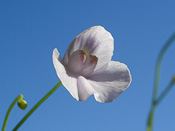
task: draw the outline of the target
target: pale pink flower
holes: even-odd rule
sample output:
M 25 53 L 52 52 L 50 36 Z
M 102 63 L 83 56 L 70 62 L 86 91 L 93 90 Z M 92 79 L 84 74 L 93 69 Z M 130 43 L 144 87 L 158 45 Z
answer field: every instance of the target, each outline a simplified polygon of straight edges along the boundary
M 122 63 L 115 61 L 110 61 L 113 55 L 114 45 L 114 41 L 112 35 L 101 26 L 93 26 L 80 34 L 76 37 L 74 39 L 70 44 L 65 54 L 63 60 L 55 47 L 53 54 L 53 61 L 56 72 L 61 81 L 64 86 L 77 101 L 83 101 L 87 100 L 89 96 L 93 94 L 96 100 L 96 101 L 104 103 L 110 102 L 116 99 L 121 93 L 127 89 L 131 81 L 131 77 L 130 72 L 126 65 Z

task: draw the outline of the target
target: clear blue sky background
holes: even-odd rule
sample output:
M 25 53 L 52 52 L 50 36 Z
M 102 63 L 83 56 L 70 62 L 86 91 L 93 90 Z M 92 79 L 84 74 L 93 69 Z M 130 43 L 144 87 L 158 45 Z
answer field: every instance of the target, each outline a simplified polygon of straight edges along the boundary
M 124 1 L 120 0 L 87 0 L 89 1 L 81 0 L 32 0 L 28 1 L 24 0 L 0 0 L 0 125 L 2 125 L 7 109 L 15 97 L 22 93 L 25 99 L 28 103 L 28 108 L 23 112 L 16 105 L 10 115 L 7 125 L 7 131 L 10 131 L 17 123 L 41 97 L 45 95 L 49 90 L 60 81 L 56 74 L 52 61 L 52 52 L 54 48 L 58 48 L 62 58 L 69 44 L 73 39 L 77 35 L 89 27 L 96 25 L 102 25 L 113 35 L 115 42 L 115 47 L 114 54 L 112 59 L 127 64 L 131 72 L 133 81 L 128 89 L 120 95 L 118 99 L 111 103 L 105 104 L 97 103 L 92 95 L 86 102 L 77 102 L 69 93 L 66 89 L 62 86 L 44 103 L 37 110 L 22 126 L 18 131 L 112 131 L 142 131 L 146 130 L 146 122 L 151 103 L 154 79 L 155 65 L 158 54 L 161 48 L 168 39 L 175 31 L 175 0 L 146 0 L 128 0 Z M 173 89 L 157 108 L 154 121 L 154 127 L 155 131 L 175 131 L 175 89 Z M 169 49 L 164 57 L 162 66 L 160 87 L 159 94 L 167 85 L 172 77 L 175 73 L 175 42 Z

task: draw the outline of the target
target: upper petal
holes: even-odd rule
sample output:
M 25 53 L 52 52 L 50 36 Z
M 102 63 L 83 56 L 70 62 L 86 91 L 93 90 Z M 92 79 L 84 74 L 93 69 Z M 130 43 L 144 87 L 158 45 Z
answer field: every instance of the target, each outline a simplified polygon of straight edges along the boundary
M 52 55 L 53 61 L 53 63 L 56 70 L 56 72 L 61 81 L 64 86 L 70 93 L 75 99 L 79 100 L 78 96 L 77 83 L 77 79 L 67 74 L 68 73 L 65 68 L 63 64 L 62 65 L 62 60 L 59 53 L 57 49 L 55 48 L 53 52 L 53 57 Z
M 112 54 L 113 56 L 114 44 L 114 40 L 111 34 L 107 31 L 101 26 L 94 26 L 86 30 L 77 36 L 70 44 L 66 52 L 64 57 L 63 62 L 66 65 L 68 63 L 68 59 L 74 51 L 79 50 L 83 50 L 88 54 L 93 55 L 97 57 L 98 57 L 98 62 L 96 67 L 95 70 L 101 67 L 111 60 Z
M 103 67 L 93 73 L 88 79 L 89 82 L 96 91 L 96 92 L 94 95 L 96 100 L 103 103 L 110 102 L 111 102 L 117 98 L 121 93 L 127 89 L 130 84 L 131 80 L 131 77 L 130 72 L 126 65 L 122 63 L 114 61 L 111 61 Z

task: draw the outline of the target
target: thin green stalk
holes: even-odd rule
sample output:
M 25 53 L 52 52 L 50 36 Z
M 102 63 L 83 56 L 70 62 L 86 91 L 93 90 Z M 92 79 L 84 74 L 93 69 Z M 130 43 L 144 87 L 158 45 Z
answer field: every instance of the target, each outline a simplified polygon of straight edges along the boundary
M 50 90 L 39 102 L 38 100 L 38 103 L 26 114 L 16 126 L 13 130 L 14 131 L 18 130 L 18 129 L 29 117 L 44 101 L 58 89 L 58 87 L 60 87 L 62 83 L 61 84 L 61 80 L 57 85 Z
M 175 83 L 175 81 L 173 81 L 173 78 L 172 80 L 169 84 L 168 86 L 157 99 L 156 105 L 157 103 L 157 106 L 166 95 L 168 93 Z
M 159 81 L 160 72 L 161 62 L 164 55 L 167 49 L 168 49 L 175 39 L 175 32 L 166 43 L 161 50 L 159 54 L 159 56 L 157 60 L 156 68 L 155 77 L 154 90 L 153 97 L 153 101 L 156 100 L 158 91 Z
M 160 70 L 162 59 L 167 49 L 168 49 L 175 39 L 175 32 L 166 43 L 161 50 L 158 57 L 156 65 L 155 79 L 154 88 L 153 96 L 152 101 L 152 105 L 150 113 L 148 117 L 147 127 L 147 131 L 152 131 L 152 127 L 153 123 L 154 113 L 157 103 L 157 95 L 158 91 L 159 83 Z
M 152 131 L 153 117 L 153 116 L 155 109 L 155 107 L 157 106 L 153 105 L 150 112 L 148 119 L 147 127 L 147 131 Z
M 147 131 L 152 131 L 153 120 L 153 116 L 155 111 L 155 109 L 157 106 L 166 95 L 168 93 L 175 83 L 175 79 L 174 81 L 175 77 L 173 77 L 171 81 L 167 87 L 157 99 L 158 100 L 154 101 L 153 105 L 152 105 L 150 113 L 148 119 L 148 124 L 147 122 L 148 127 L 147 125 Z
M 22 94 L 17 97 L 16 98 L 12 103 L 9 108 L 7 112 L 5 117 L 4 122 L 2 129 L 2 131 L 5 131 L 8 119 L 11 111 L 14 106 L 17 102 L 18 101 L 23 99 L 23 95 Z

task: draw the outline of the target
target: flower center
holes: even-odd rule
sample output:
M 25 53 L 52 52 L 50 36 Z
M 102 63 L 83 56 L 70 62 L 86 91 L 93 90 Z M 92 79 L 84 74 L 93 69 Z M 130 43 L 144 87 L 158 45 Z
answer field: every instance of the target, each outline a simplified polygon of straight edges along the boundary
M 88 55 L 82 50 L 78 50 L 74 52 L 73 52 L 71 56 L 69 58 L 68 63 L 66 67 L 67 70 L 72 73 L 78 75 L 87 76 L 91 74 L 94 70 L 97 64 L 98 59 L 97 57 L 92 55 Z

